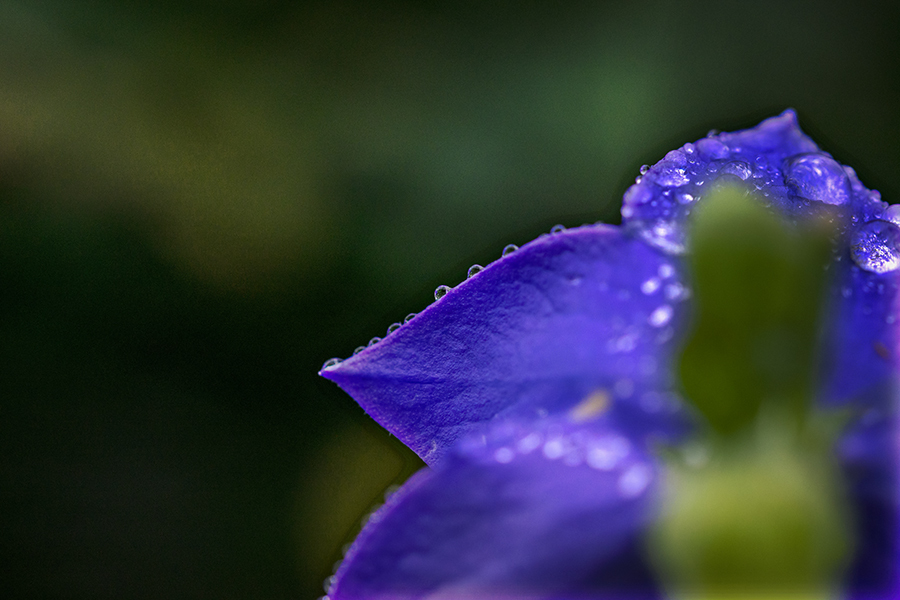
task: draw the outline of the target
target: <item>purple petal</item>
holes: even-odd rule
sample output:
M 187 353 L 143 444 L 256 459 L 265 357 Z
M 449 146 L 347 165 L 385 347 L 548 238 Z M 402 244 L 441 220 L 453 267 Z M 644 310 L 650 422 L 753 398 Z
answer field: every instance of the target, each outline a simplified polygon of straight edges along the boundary
M 609 395 L 610 412 L 619 427 L 628 432 L 675 432 L 680 401 L 671 393 L 673 338 L 683 328 L 688 290 L 679 276 L 680 263 L 611 226 L 587 226 L 544 236 L 492 264 L 452 290 L 389 337 L 334 367 L 324 369 L 321 374 L 339 384 L 375 419 L 432 465 L 454 441 L 477 425 L 498 417 L 532 417 L 563 412 L 597 393 Z
M 822 400 L 828 406 L 849 405 L 860 411 L 860 415 L 840 441 L 838 453 L 853 502 L 857 522 L 858 548 L 848 582 L 852 598 L 869 600 L 900 598 L 898 530 L 898 478 L 896 461 L 899 455 L 897 430 L 898 340 L 897 306 L 899 282 L 896 272 L 881 274 L 860 269 L 846 258 L 840 266 L 832 301 L 834 306 L 829 342 L 826 346 Z
M 849 404 L 891 412 L 896 397 L 895 390 L 900 367 L 900 320 L 897 313 L 898 292 L 900 288 L 899 272 L 881 274 L 864 271 L 846 259 L 836 265 L 836 280 L 831 292 L 831 309 L 826 347 L 822 372 L 824 376 L 822 400 L 827 405 L 844 405 Z
M 588 432 L 568 422 L 545 419 L 524 427 L 505 423 L 502 428 L 464 443 L 436 468 L 419 472 L 372 517 L 339 569 L 328 595 L 333 600 L 429 598 L 437 599 L 484 598 L 655 598 L 659 596 L 641 554 L 640 534 L 656 511 L 655 467 L 635 442 L 601 425 Z
M 865 188 L 859 181 L 853 169 L 839 164 L 800 130 L 795 112 L 788 110 L 779 116 L 768 119 L 752 129 L 712 135 L 673 151 L 652 167 L 626 192 L 622 209 L 623 221 L 627 228 L 657 247 L 674 254 L 686 251 L 685 222 L 697 203 L 718 182 L 741 182 L 785 215 L 792 217 L 811 214 L 824 205 L 835 207 L 848 225 L 852 222 L 854 231 L 883 214 L 888 205 L 880 201 L 880 195 Z

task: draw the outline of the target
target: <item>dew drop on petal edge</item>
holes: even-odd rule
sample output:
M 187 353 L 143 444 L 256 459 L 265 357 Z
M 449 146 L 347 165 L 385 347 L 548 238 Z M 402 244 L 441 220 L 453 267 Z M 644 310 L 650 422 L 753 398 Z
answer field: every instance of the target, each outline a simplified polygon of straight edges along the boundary
M 368 343 L 369 348 L 370 347 L 376 344 L 382 340 L 382 338 L 376 336 L 376 337 L 371 338 Z
M 387 333 L 390 334 L 392 333 L 401 327 L 401 323 L 397 322 L 390 325 L 387 330 Z
M 560 233 L 566 230 L 566 227 L 560 224 L 556 224 L 558 225 L 555 225 L 551 228 L 550 233 L 553 234 Z
M 837 205 L 845 204 L 850 199 L 850 183 L 846 172 L 842 166 L 833 159 L 823 153 L 805 153 L 791 158 L 786 165 L 785 181 L 799 196 L 828 204 Z
M 445 285 L 441 285 L 435 289 L 434 294 L 435 300 L 439 300 L 443 297 L 450 291 L 450 287 Z
M 359 346 L 354 350 L 353 354 L 355 355 L 358 354 L 367 348 L 365 347 L 367 346 Z
M 882 216 L 882 219 L 889 221 L 895 224 L 900 225 L 900 204 L 894 204 L 887 208 Z
M 342 362 L 342 359 L 336 357 L 327 360 L 323 365 L 321 369 L 328 369 L 334 367 L 338 365 Z
M 470 278 L 479 273 L 485 268 L 479 264 L 475 264 L 470 266 L 467 272 L 467 278 Z
M 507 256 L 511 254 L 519 249 L 517 245 L 513 244 L 507 244 L 509 245 L 505 246 L 502 252 L 502 256 Z
M 890 222 L 881 220 L 874 220 L 860 227 L 853 236 L 851 246 L 851 257 L 858 266 L 867 271 L 881 274 L 896 270 L 900 265 L 900 227 Z
M 404 319 L 404 323 L 409 323 L 412 319 L 416 317 L 417 313 L 409 313 Z

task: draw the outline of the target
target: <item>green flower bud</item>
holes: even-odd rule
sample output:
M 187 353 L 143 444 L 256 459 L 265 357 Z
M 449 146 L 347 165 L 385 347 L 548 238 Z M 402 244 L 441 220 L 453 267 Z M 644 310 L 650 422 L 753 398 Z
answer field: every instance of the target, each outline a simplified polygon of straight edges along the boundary
M 709 461 L 702 466 L 669 457 L 663 489 L 664 511 L 650 538 L 650 554 L 672 597 L 699 600 L 799 599 L 820 600 L 833 597 L 850 558 L 853 544 L 851 527 L 841 487 L 841 476 L 818 436 L 797 437 L 795 428 L 788 418 L 762 420 L 752 435 L 709 451 Z

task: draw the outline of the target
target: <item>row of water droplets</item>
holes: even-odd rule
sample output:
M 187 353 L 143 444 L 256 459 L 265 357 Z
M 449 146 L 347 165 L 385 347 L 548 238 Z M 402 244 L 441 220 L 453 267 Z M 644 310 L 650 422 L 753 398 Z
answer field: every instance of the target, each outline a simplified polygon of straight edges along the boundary
M 680 254 L 686 251 L 684 222 L 696 203 L 713 182 L 741 181 L 761 195 L 766 202 L 789 212 L 808 212 L 815 204 L 847 207 L 854 212 L 853 221 L 864 220 L 850 235 L 850 257 L 863 270 L 879 274 L 897 270 L 900 264 L 900 205 L 890 206 L 881 201 L 879 192 L 865 190 L 851 167 L 843 166 L 824 152 L 805 152 L 787 158 L 774 165 L 764 153 L 751 157 L 738 145 L 727 145 L 712 130 L 707 137 L 671 152 L 655 166 L 642 165 L 634 185 L 626 192 L 622 210 L 623 217 L 646 241 L 668 253 Z
M 402 323 L 396 322 L 390 325 L 387 330 L 386 337 L 390 335 L 417 316 L 417 313 L 410 313 L 404 319 Z M 435 301 L 441 300 L 445 295 L 453 289 L 451 286 L 441 285 L 434 290 L 434 297 Z M 367 348 L 379 343 L 384 338 L 376 336 L 370 339 L 366 345 L 358 346 L 353 352 L 354 356 Z M 479 264 L 474 264 L 468 268 L 466 279 L 470 279 L 483 271 L 486 267 Z M 336 367 L 342 363 L 344 359 L 336 357 L 326 360 L 321 369 L 324 370 Z M 501 258 L 507 257 L 518 250 L 519 246 L 515 244 L 508 244 L 502 249 Z M 551 235 L 563 232 L 567 229 L 562 225 L 555 225 L 550 231 Z M 549 234 L 540 234 L 540 238 Z
M 569 467 L 587 467 L 597 471 L 616 475 L 616 490 L 624 498 L 633 498 L 643 493 L 652 481 L 654 474 L 650 465 L 643 460 L 626 437 L 613 432 L 599 433 L 583 429 L 569 431 L 555 424 L 540 424 L 527 428 L 523 427 L 513 435 L 502 435 L 503 440 L 488 441 L 483 435 L 480 444 L 471 444 L 469 451 L 479 453 L 489 462 L 507 465 L 529 456 L 539 456 L 545 460 L 558 461 Z

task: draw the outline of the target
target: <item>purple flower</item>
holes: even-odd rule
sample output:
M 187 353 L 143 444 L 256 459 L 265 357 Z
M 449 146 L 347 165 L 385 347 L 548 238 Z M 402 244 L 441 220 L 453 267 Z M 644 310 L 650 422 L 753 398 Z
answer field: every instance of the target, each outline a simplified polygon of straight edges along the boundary
M 894 598 L 899 596 L 895 570 L 898 561 L 896 388 L 898 372 L 897 290 L 900 261 L 900 215 L 802 132 L 790 110 L 749 130 L 711 135 L 673 151 L 639 177 L 625 195 L 621 228 L 600 224 L 553 232 L 511 252 L 468 278 L 381 341 L 344 361 L 330 360 L 321 373 L 353 396 L 365 411 L 423 458 L 430 466 L 413 477 L 373 515 L 341 563 L 328 593 L 332 600 L 380 598 L 657 598 L 663 595 L 642 551 L 643 535 L 662 510 L 659 477 L 661 466 L 652 445 L 682 441 L 699 417 L 678 394 L 676 359 L 691 316 L 691 289 L 685 265 L 686 219 L 709 191 L 729 181 L 740 182 L 789 219 L 800 219 L 830 205 L 844 241 L 835 257 L 827 303 L 831 316 L 820 353 L 823 373 L 815 398 L 821 407 L 850 406 L 857 416 L 839 440 L 837 451 L 853 507 L 857 546 L 845 584 L 850 598 Z

